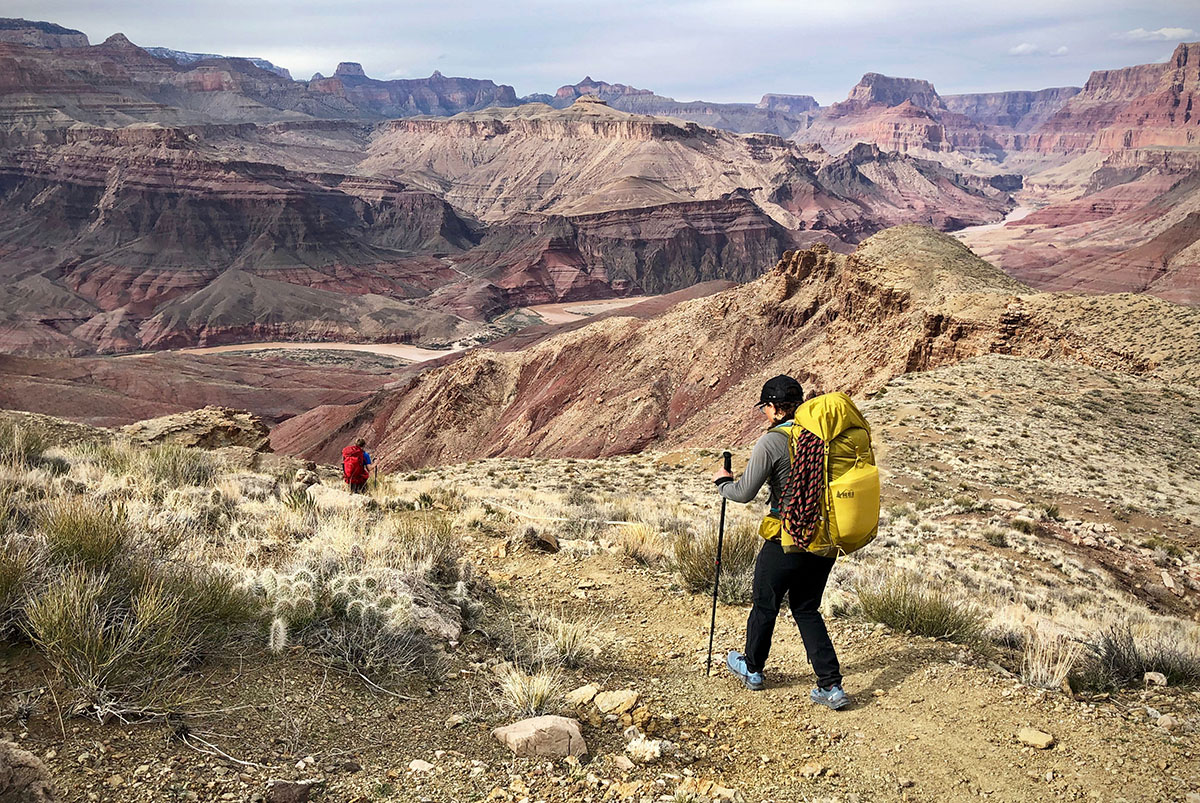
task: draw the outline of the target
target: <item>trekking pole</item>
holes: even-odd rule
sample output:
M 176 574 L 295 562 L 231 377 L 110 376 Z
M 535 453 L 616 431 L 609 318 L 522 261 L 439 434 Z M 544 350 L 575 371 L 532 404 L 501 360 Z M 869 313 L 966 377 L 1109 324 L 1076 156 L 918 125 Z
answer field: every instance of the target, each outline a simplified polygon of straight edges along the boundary
M 706 677 L 711 675 L 713 641 L 715 630 L 715 619 L 717 604 L 723 542 L 723 535 L 726 512 L 726 500 L 722 495 L 720 517 L 719 522 L 717 552 L 715 560 L 715 569 L 711 618 L 710 625 L 710 635 L 706 668 Z M 724 468 L 727 472 L 731 472 L 731 462 L 732 456 L 730 451 L 726 450 L 723 454 Z

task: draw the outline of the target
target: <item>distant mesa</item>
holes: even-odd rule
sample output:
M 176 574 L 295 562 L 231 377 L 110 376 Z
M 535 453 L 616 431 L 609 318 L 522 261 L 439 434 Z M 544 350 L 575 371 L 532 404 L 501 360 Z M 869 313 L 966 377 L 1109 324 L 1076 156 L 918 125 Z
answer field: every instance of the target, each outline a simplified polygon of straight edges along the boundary
M 914 105 L 927 110 L 945 110 L 945 104 L 937 93 L 932 83 L 927 80 L 887 76 L 877 73 L 866 73 L 860 81 L 851 91 L 845 103 L 880 104 L 895 108 L 908 100 Z
M 12 43 L 26 46 L 46 48 L 64 48 L 87 47 L 91 44 L 84 33 L 52 23 L 14 18 L 0 18 L 0 42 Z
M 586 76 L 578 84 L 561 86 L 555 93 L 555 98 L 559 100 L 571 100 L 586 96 L 616 97 L 621 96 L 653 96 L 654 92 L 650 90 L 637 88 L 622 84 L 611 84 L 601 81 L 594 81 L 590 76 Z
M 268 60 L 256 57 L 232 57 L 218 54 L 185 52 L 163 47 L 146 47 L 145 50 L 157 58 L 173 61 L 181 65 L 188 65 L 207 60 L 222 60 L 232 58 L 240 58 L 286 79 L 293 80 L 289 70 L 275 65 Z
M 335 70 L 334 77 L 344 77 L 348 76 L 361 77 L 367 77 L 360 63 L 354 62 L 340 62 Z
M 763 95 L 756 108 L 793 114 L 801 114 L 818 109 L 819 104 L 814 97 L 807 95 L 781 94 L 770 93 Z

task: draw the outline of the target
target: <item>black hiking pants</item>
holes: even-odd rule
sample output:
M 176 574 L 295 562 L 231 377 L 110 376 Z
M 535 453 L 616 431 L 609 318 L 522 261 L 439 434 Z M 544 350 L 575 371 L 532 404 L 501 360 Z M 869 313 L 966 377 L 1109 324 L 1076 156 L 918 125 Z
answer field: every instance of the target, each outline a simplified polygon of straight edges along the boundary
M 819 685 L 824 688 L 841 684 L 842 680 L 838 659 L 819 608 L 826 583 L 835 560 L 808 552 L 786 553 L 777 541 L 765 541 L 757 557 L 753 579 L 752 608 L 748 618 L 745 655 L 747 670 L 760 673 L 766 664 L 771 646 L 773 633 L 784 594 L 788 594 L 791 611 L 799 630 L 810 662 L 816 674 Z

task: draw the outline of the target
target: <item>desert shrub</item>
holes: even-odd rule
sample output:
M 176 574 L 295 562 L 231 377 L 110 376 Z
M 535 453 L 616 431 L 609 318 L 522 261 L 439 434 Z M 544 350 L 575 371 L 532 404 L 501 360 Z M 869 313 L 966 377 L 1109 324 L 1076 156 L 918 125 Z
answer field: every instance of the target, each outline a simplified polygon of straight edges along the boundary
M 657 529 L 646 523 L 639 523 L 631 525 L 618 527 L 618 545 L 624 554 L 641 564 L 651 566 L 660 563 L 665 557 L 666 542 L 662 535 Z
M 926 586 L 909 574 L 898 574 L 886 577 L 873 583 L 859 585 L 856 589 L 862 614 L 865 618 L 911 634 L 959 642 L 973 642 L 983 630 L 985 616 L 971 604 L 955 599 L 949 591 Z
M 1036 629 L 1031 629 L 1024 640 L 1020 680 L 1025 683 L 1036 688 L 1054 690 L 1062 688 L 1064 682 L 1069 676 L 1083 652 L 1083 645 L 1060 635 L 1047 635 Z
M 752 581 L 754 563 L 761 539 L 754 524 L 747 522 L 727 526 L 722 547 L 722 567 L 718 597 L 730 604 L 739 604 L 748 600 Z M 718 533 L 716 527 L 708 527 L 698 535 L 685 534 L 676 536 L 673 545 L 672 567 L 677 573 L 684 587 L 693 592 L 711 592 L 714 580 L 718 541 Z
M 1011 528 L 1026 535 L 1038 535 L 1038 528 L 1036 523 L 1030 519 L 1022 517 L 1016 517 L 1010 523 Z
M 107 570 L 131 544 L 132 534 L 123 508 L 82 497 L 68 497 L 52 501 L 44 507 L 37 519 L 36 527 L 46 540 L 47 555 L 51 562 L 59 564 L 75 563 L 84 567 L 100 571 Z
M 528 673 L 516 668 L 510 668 L 500 676 L 493 693 L 496 702 L 501 709 L 515 715 L 524 716 L 536 716 L 557 710 L 561 705 L 563 690 L 562 678 L 558 670 L 551 668 L 543 668 Z
M 64 680 L 80 696 L 83 707 L 100 715 L 169 710 L 188 696 L 184 673 L 200 656 L 224 646 L 224 616 L 232 603 L 217 603 L 218 590 L 229 586 L 199 584 L 176 576 L 152 577 L 144 574 L 132 589 L 124 579 L 74 564 L 27 602 L 24 622 L 29 636 Z
M 1072 678 L 1074 684 L 1081 688 L 1104 691 L 1142 685 L 1145 672 L 1162 672 L 1170 685 L 1200 685 L 1200 651 L 1195 646 L 1172 641 L 1165 634 L 1140 639 L 1128 623 L 1120 623 L 1101 631 L 1087 646 L 1081 671 Z
M 983 537 L 986 542 L 993 546 L 1000 548 L 1004 548 L 1009 546 L 1007 535 L 1002 529 L 994 527 L 988 527 L 983 532 Z
M 574 507 L 588 507 L 594 503 L 594 496 L 584 489 L 578 486 L 574 486 L 566 495 L 564 499 L 564 504 Z
M 370 680 L 390 680 L 429 666 L 435 659 L 435 650 L 429 637 L 419 629 L 398 621 L 397 617 L 384 610 L 367 606 L 358 609 L 356 613 L 345 618 L 324 621 L 312 631 L 309 637 L 316 650 L 342 668 L 359 674 Z

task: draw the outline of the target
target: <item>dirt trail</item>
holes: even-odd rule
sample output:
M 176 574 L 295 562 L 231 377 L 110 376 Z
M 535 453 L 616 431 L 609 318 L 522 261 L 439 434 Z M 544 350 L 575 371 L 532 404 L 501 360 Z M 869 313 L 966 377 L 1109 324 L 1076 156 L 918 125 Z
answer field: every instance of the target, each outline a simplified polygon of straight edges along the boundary
M 1139 705 L 1099 706 L 1028 688 L 957 645 L 897 634 L 867 623 L 829 620 L 854 706 L 836 713 L 813 705 L 807 700 L 813 681 L 798 633 L 786 612 L 780 615 L 764 692 L 749 692 L 722 667 L 725 651 L 742 646 L 747 608 L 719 605 L 713 677 L 703 677 L 709 608 L 704 597 L 669 590 L 669 576 L 631 568 L 616 558 L 595 559 L 553 572 L 537 561 L 516 561 L 510 583 L 538 580 L 537 595 L 547 601 L 567 599 L 582 585 L 595 587 L 576 613 L 601 610 L 607 623 L 616 630 L 631 661 L 629 677 L 607 681 L 606 689 L 623 682 L 662 701 L 655 704 L 687 719 L 711 718 L 715 736 L 699 739 L 718 755 L 696 772 L 742 792 L 747 801 L 840 800 L 965 800 L 1042 801 L 1050 799 L 1135 800 L 1181 800 L 1200 783 L 1200 767 L 1194 745 L 1154 728 Z M 1059 743 L 1045 752 L 1021 745 L 1015 737 L 1026 726 L 1053 734 Z M 1200 706 L 1194 693 L 1189 705 Z

